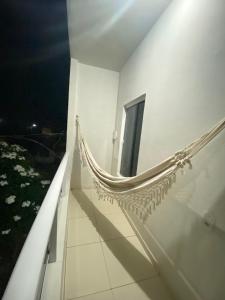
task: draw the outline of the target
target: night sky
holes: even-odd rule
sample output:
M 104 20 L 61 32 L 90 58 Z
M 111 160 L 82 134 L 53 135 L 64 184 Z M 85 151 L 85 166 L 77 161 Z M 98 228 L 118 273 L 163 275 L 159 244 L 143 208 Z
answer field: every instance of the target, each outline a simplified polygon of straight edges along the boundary
M 69 74 L 69 65 L 70 61 L 68 35 L 67 20 L 66 0 L 5 0 L 1 1 L 0 20 L 1 35 L 0 56 L 1 61 L 0 66 L 0 134 L 7 133 L 13 134 L 22 133 L 26 133 L 28 126 L 33 123 L 39 124 L 38 131 L 43 127 L 49 127 L 55 132 L 66 131 L 67 106 L 68 98 Z

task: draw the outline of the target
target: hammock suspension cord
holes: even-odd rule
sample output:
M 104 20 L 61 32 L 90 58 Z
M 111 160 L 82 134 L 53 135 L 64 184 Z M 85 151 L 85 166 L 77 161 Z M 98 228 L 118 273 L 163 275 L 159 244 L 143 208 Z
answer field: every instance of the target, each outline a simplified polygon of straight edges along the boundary
M 150 213 L 151 214 L 164 198 L 168 191 L 176 180 L 176 173 L 187 165 L 192 169 L 191 159 L 194 156 L 220 133 L 225 127 L 225 119 L 222 120 L 206 133 L 182 150 L 178 151 L 172 156 L 161 162 L 161 163 L 138 175 L 133 177 L 114 176 L 102 169 L 100 167 L 95 160 L 86 142 L 81 133 L 79 118 L 77 115 L 76 121 L 79 149 L 81 164 L 87 167 L 93 179 L 98 195 L 99 199 L 107 200 L 113 203 L 114 200 L 117 201 L 120 207 L 130 210 L 138 216 L 144 222 Z

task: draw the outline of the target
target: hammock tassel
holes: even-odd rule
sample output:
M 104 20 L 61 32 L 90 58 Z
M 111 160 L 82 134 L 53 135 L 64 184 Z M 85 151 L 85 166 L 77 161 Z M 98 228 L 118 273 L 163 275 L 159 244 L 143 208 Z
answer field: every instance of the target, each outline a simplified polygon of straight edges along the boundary
M 162 201 L 169 190 L 176 181 L 176 174 L 178 170 L 184 171 L 184 168 L 187 164 L 191 170 L 192 168 L 191 158 L 195 155 L 225 128 L 225 119 L 221 120 L 217 125 L 205 134 L 182 150 L 177 152 L 172 156 L 156 166 L 134 177 L 117 177 L 110 174 L 100 168 L 92 155 L 86 142 L 81 135 L 78 116 L 76 120 L 79 143 L 78 149 L 80 153 L 80 160 L 82 167 L 87 166 L 88 169 L 94 180 L 94 184 L 99 198 L 109 202 L 113 204 L 115 199 L 121 208 L 134 212 L 140 219 L 144 221 Z

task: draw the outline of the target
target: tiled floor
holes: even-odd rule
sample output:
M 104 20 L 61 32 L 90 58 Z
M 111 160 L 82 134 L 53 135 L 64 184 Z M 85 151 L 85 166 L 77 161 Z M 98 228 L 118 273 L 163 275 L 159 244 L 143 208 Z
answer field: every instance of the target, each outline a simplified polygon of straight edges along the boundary
M 131 227 L 118 205 L 98 200 L 94 190 L 88 190 L 84 191 L 72 191 L 69 202 L 67 251 L 66 258 L 65 300 L 77 299 L 84 300 L 123 300 L 127 299 L 132 300 L 171 300 L 169 292 L 158 275 Z

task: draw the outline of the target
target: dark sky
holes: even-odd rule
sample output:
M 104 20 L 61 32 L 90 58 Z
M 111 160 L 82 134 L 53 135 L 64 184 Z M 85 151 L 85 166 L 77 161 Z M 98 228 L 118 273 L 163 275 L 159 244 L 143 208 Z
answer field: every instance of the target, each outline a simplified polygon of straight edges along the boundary
M 0 94 L 0 133 L 16 133 L 26 131 L 26 128 L 32 123 L 37 123 L 40 127 L 50 127 L 55 131 L 66 130 L 66 125 L 67 109 L 69 78 L 69 61 L 70 63 L 67 20 L 66 0 L 2 0 L 0 7 L 0 27 L 2 32 L 1 36 L 0 55 Z

